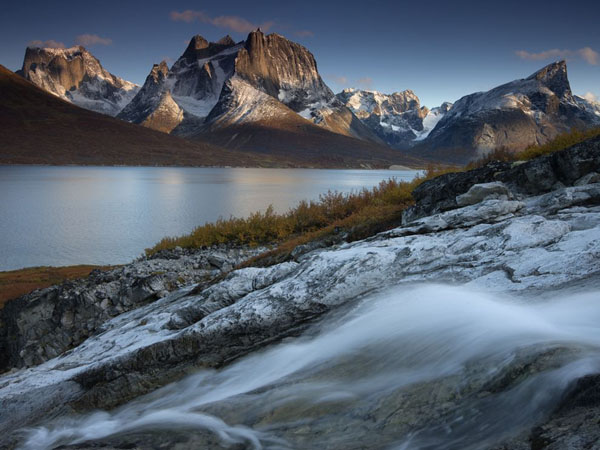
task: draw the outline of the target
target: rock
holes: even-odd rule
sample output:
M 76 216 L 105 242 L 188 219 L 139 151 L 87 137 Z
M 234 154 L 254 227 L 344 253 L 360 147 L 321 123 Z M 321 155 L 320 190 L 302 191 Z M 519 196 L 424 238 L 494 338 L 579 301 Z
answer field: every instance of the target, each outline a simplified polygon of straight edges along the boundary
M 597 183 L 600 182 L 600 174 L 596 172 L 591 172 L 584 176 L 574 182 L 574 186 L 579 186 L 587 184 Z
M 228 263 L 226 262 L 228 261 L 227 257 L 221 254 L 215 253 L 211 253 L 208 257 L 208 262 L 213 266 L 219 269 L 223 268 L 223 266 Z
M 246 257 L 252 252 L 221 248 L 191 253 L 181 250 L 179 259 L 144 259 L 112 271 L 96 272 L 86 281 L 71 282 L 9 302 L 0 314 L 5 368 L 21 367 L 0 376 L 0 446 L 18 445 L 21 438 L 16 429 L 46 423 L 47 418 L 116 407 L 201 369 L 215 369 L 217 374 L 235 360 L 284 339 L 302 334 L 312 322 L 331 312 L 348 311 L 355 315 L 357 304 L 366 297 L 389 288 L 402 289 L 424 282 L 459 284 L 475 289 L 508 293 L 524 299 L 562 290 L 600 288 L 600 184 L 570 185 L 595 169 L 596 154 L 586 146 L 575 146 L 572 153 L 526 163 L 497 172 L 491 164 L 473 176 L 467 173 L 443 178 L 458 181 L 459 186 L 448 185 L 447 191 L 460 193 L 450 197 L 437 180 L 422 190 L 425 205 L 416 204 L 418 212 L 437 208 L 430 200 L 436 197 L 446 200 L 445 210 L 412 220 L 410 224 L 354 243 L 299 248 L 294 261 L 280 262 L 268 267 L 246 267 L 194 285 L 205 272 L 195 273 L 193 267 L 209 267 L 212 254 L 232 259 Z M 288 427 L 281 433 L 308 448 L 316 436 L 325 440 L 324 448 L 349 448 L 357 442 L 335 441 L 335 431 L 357 430 L 363 437 L 427 429 L 430 436 L 443 436 L 450 428 L 471 426 L 462 420 L 465 410 L 474 421 L 482 410 L 498 414 L 497 394 L 510 391 L 529 393 L 531 374 L 545 374 L 557 367 L 571 371 L 563 363 L 583 349 L 566 346 L 533 349 L 530 356 L 497 354 L 506 364 L 500 372 L 470 361 L 460 366 L 470 373 L 468 381 L 453 369 L 437 380 L 422 380 L 420 372 L 408 388 L 386 394 L 374 411 L 360 404 L 349 415 L 342 401 L 339 414 L 331 410 L 329 401 L 307 402 L 298 406 L 313 412 L 313 423 Z M 549 393 L 551 404 L 559 405 L 555 416 L 540 418 L 541 427 L 524 436 L 506 436 L 506 430 L 496 430 L 502 439 L 510 439 L 503 448 L 522 448 L 525 441 L 542 448 L 590 448 L 597 438 L 597 379 L 583 381 L 561 405 L 559 399 L 564 386 Z M 265 415 L 242 416 L 243 405 L 254 404 L 261 392 L 252 391 L 229 402 L 216 402 L 205 408 L 210 413 L 229 412 L 232 424 L 244 423 L 265 430 L 272 419 L 286 418 L 287 411 L 273 398 Z M 499 178 L 520 200 L 490 198 L 459 208 L 455 197 L 469 191 L 474 180 L 488 177 Z M 102 449 L 154 442 L 145 431 L 131 441 L 121 435 L 97 443 Z M 554 180 L 550 185 L 533 177 L 519 179 L 523 174 L 541 173 L 551 167 Z M 301 390 L 303 380 L 274 380 Z M 545 335 L 550 324 L 540 319 L 539 332 Z M 520 322 L 513 312 L 499 319 Z M 350 366 L 343 365 L 333 375 L 343 376 Z M 550 190 L 557 180 L 569 187 Z M 176 276 L 189 285 L 177 289 Z M 570 164 L 577 176 L 563 173 Z M 200 445 L 205 436 L 188 441 Z M 378 440 L 387 447 L 398 442 Z M 162 296 L 168 286 L 174 287 L 168 295 Z M 97 291 L 107 294 L 100 302 Z M 173 443 L 165 436 L 164 446 Z M 472 336 L 478 341 L 481 330 Z M 321 387 L 329 392 L 330 384 Z
M 475 184 L 464 194 L 460 195 L 455 199 L 458 206 L 464 206 L 476 204 L 486 199 L 504 197 L 508 199 L 512 197 L 511 193 L 505 185 L 501 182 L 491 182 L 487 183 Z
M 227 271 L 247 258 L 260 253 L 264 249 L 211 249 L 198 251 L 175 248 L 121 267 L 106 271 L 94 270 L 87 279 L 66 282 L 61 285 L 36 291 L 9 302 L 0 311 L 0 372 L 16 367 L 26 367 L 39 364 L 78 345 L 99 330 L 106 321 L 113 317 L 164 297 L 168 293 L 182 286 L 204 281 L 215 276 L 214 269 Z M 211 261 L 209 265 L 199 263 L 207 259 Z
M 493 162 L 481 168 L 465 172 L 449 173 L 423 183 L 414 190 L 413 194 L 416 204 L 404 211 L 402 220 L 405 225 L 416 219 L 459 207 L 456 198 L 464 194 L 474 185 L 493 182 L 503 182 L 513 194 L 524 196 L 534 196 L 565 187 L 573 186 L 575 182 L 588 174 L 600 172 L 600 136 L 560 151 L 515 165 L 509 163 Z
M 427 216 L 459 207 L 455 199 L 466 192 L 475 184 L 494 182 L 496 174 L 506 171 L 510 168 L 510 164 L 499 162 L 492 162 L 484 167 L 466 172 L 458 172 L 446 174 L 424 182 L 413 191 L 413 196 L 416 204 L 412 207 L 404 211 L 402 220 L 405 225 L 418 218 Z

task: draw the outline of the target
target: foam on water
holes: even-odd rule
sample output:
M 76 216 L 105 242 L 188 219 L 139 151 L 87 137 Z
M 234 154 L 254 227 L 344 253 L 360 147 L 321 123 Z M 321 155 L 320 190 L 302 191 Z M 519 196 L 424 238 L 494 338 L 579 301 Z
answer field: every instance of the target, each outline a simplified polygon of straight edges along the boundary
M 598 291 L 535 302 L 500 297 L 459 287 L 429 285 L 410 289 L 403 287 L 366 298 L 350 311 L 335 314 L 312 328 L 303 336 L 285 341 L 243 358 L 221 370 L 200 372 L 110 412 L 96 412 L 83 416 L 63 418 L 28 432 L 23 448 L 40 449 L 104 438 L 120 433 L 145 430 L 178 428 L 202 430 L 216 435 L 225 447 L 233 443 L 244 442 L 252 448 L 296 448 L 294 430 L 308 427 L 310 446 L 324 445 L 351 448 L 356 439 L 372 439 L 373 444 L 401 448 L 477 448 L 498 440 L 534 423 L 550 411 L 570 383 L 583 375 L 600 372 L 600 296 Z M 378 431 L 361 430 L 357 437 L 348 431 L 361 412 L 377 421 L 387 399 L 399 392 L 408 392 L 427 383 L 434 387 L 443 379 L 451 379 L 456 392 L 474 392 L 456 400 L 453 406 L 421 423 L 417 420 L 410 430 L 381 423 Z M 489 385 L 523 357 L 535 362 L 538 355 L 550 355 L 552 363 L 541 364 L 529 376 L 493 390 Z M 413 413 L 407 408 L 402 414 Z

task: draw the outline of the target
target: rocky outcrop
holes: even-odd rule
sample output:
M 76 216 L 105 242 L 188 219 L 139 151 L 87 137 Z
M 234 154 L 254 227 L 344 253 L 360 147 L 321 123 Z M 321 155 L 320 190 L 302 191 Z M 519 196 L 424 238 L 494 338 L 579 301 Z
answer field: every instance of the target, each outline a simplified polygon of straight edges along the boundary
M 450 111 L 438 123 L 425 140 L 420 148 L 425 154 L 435 158 L 457 163 L 463 163 L 480 158 L 495 149 L 503 147 L 514 151 L 523 149 L 530 145 L 543 144 L 554 138 L 557 134 L 569 131 L 572 127 L 583 128 L 599 124 L 600 117 L 580 100 L 573 96 L 567 75 L 567 66 L 565 60 L 546 66 L 527 78 L 504 84 L 489 91 L 471 94 L 456 101 Z
M 96 270 L 86 279 L 65 282 L 64 284 L 33 292 L 7 304 L 0 312 L 0 372 L 13 368 L 30 367 L 51 359 L 77 346 L 100 330 L 103 324 L 111 318 L 166 296 L 169 292 L 194 283 L 205 283 L 220 274 L 228 271 L 248 257 L 257 254 L 261 250 L 228 249 L 224 248 L 199 251 L 164 251 L 150 259 L 145 259 L 107 271 Z
M 137 93 L 139 86 L 124 80 L 106 71 L 95 57 L 82 46 L 64 49 L 27 47 L 22 68 L 19 73 L 24 77 L 41 88 L 80 107 L 113 116 L 117 115 L 131 100 Z
M 125 433 L 115 434 L 94 428 L 94 436 L 81 438 L 76 427 L 66 432 L 62 421 L 56 434 L 40 428 L 44 445 L 75 444 L 75 448 L 151 445 L 150 427 L 172 414 L 201 429 L 161 435 L 161 445 L 210 445 L 211 436 L 219 436 L 230 446 L 250 442 L 292 447 L 354 448 L 397 445 L 402 437 L 407 445 L 434 445 L 457 435 L 450 448 L 483 448 L 503 442 L 526 426 L 548 419 L 547 409 L 559 405 L 566 378 L 574 380 L 595 370 L 588 357 L 597 357 L 590 340 L 578 344 L 571 330 L 554 325 L 562 310 L 543 311 L 513 304 L 502 306 L 479 297 L 462 299 L 464 309 L 455 310 L 446 297 L 461 298 L 466 294 L 446 286 L 443 301 L 430 303 L 436 288 L 411 290 L 419 282 L 447 283 L 490 292 L 511 293 L 521 299 L 600 287 L 600 185 L 576 181 L 600 169 L 598 139 L 520 166 L 492 166 L 461 175 L 453 202 L 436 190 L 437 180 L 422 190 L 424 202 L 437 196 L 446 203 L 442 211 L 417 203 L 421 216 L 398 228 L 364 240 L 299 252 L 294 260 L 263 268 L 251 267 L 235 270 L 217 281 L 196 288 L 186 287 L 105 321 L 100 330 L 73 349 L 30 369 L 13 371 L 0 378 L 0 428 L 4 442 L 22 438 L 6 431 L 44 421 L 47 417 L 113 407 L 200 369 L 212 369 L 132 404 L 131 417 L 126 408 L 83 418 L 84 429 L 96 420 L 126 424 Z M 558 417 L 573 417 L 567 430 L 550 423 L 536 443 L 560 434 L 562 444 L 598 420 L 579 413 L 584 394 L 576 394 L 557 411 Z M 332 334 L 311 346 L 309 337 L 324 331 L 317 325 L 308 335 L 234 363 L 255 350 L 304 332 L 311 323 L 332 311 Z M 392 288 L 407 295 L 390 297 L 388 307 L 401 308 L 398 316 L 389 317 L 388 309 L 361 325 L 362 308 Z M 180 402 L 186 402 L 187 388 L 192 398 L 201 389 L 205 399 L 184 409 L 164 402 L 181 389 Z M 383 369 L 401 374 L 406 384 L 389 390 L 382 382 Z M 304 366 L 301 361 L 323 351 L 316 368 Z M 419 371 L 413 365 L 420 354 L 434 350 Z M 455 352 L 439 334 L 455 340 L 466 330 L 465 341 L 458 340 Z M 339 345 L 348 341 L 349 350 L 332 366 Z M 366 343 L 356 333 L 361 326 L 376 336 Z M 498 420 L 498 410 L 507 406 L 510 410 L 508 422 Z M 584 382 L 578 392 L 594 392 L 594 381 Z M 388 350 L 380 359 L 370 359 L 379 345 Z M 448 367 L 439 364 L 457 353 L 463 355 Z M 458 205 L 456 197 L 470 192 L 466 206 Z M 303 396 L 308 388 L 317 387 L 315 399 Z M 486 321 L 478 326 L 478 311 L 487 311 Z M 357 372 L 371 374 L 373 378 L 351 379 Z M 549 189 L 544 181 L 550 175 L 557 180 Z M 513 347 L 525 335 L 528 346 Z M 338 328 L 342 315 L 348 322 Z M 550 166 L 553 172 L 535 169 Z M 569 165 L 573 173 L 562 172 Z M 456 174 L 441 179 L 453 180 Z
M 475 184 L 498 182 L 504 182 L 515 193 L 522 195 L 537 195 L 567 186 L 587 184 L 596 180 L 596 171 L 600 164 L 600 138 L 594 138 L 565 150 L 524 162 L 520 161 L 515 163 L 494 162 L 476 170 L 446 174 L 423 183 L 412 192 L 417 204 L 404 212 L 404 223 L 422 217 L 452 209 L 457 207 L 460 196 L 466 193 Z

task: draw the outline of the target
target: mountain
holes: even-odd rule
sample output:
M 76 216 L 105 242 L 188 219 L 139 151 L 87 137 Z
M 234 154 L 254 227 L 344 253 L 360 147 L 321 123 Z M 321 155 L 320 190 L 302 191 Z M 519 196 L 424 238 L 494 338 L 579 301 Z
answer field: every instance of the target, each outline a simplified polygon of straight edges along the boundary
M 449 103 L 445 103 L 440 106 L 430 110 L 426 107 L 421 105 L 418 97 L 410 90 L 388 94 L 384 94 L 379 92 L 354 89 L 345 89 L 336 97 L 347 107 L 372 131 L 392 148 L 405 149 L 426 138 L 437 123 L 453 105 Z
M 80 108 L 45 91 L 0 65 L 0 164 L 47 164 L 116 165 L 234 165 L 238 166 L 281 165 L 286 162 L 272 158 L 262 158 L 227 150 L 202 142 L 191 142 L 153 130 L 124 122 L 106 115 Z
M 574 98 L 578 105 L 585 110 L 593 115 L 598 117 L 598 120 L 600 120 L 600 101 L 593 100 L 589 99 L 579 96 L 575 95 Z
M 127 105 L 139 90 L 139 86 L 124 80 L 106 71 L 95 57 L 82 46 L 78 46 L 66 49 L 27 47 L 22 68 L 18 73 L 41 88 L 63 99 L 83 108 L 113 116 L 117 115 L 125 105 Z
M 258 30 L 250 33 L 245 41 L 237 43 L 227 36 L 216 42 L 209 42 L 201 36 L 194 36 L 183 54 L 169 69 L 165 61 L 153 67 L 140 91 L 117 117 L 187 138 L 200 139 L 238 150 L 296 158 L 314 163 L 326 161 L 330 164 L 372 164 L 381 165 L 386 161 L 398 164 L 415 164 L 416 160 L 389 149 L 385 142 L 360 121 L 332 92 L 319 75 L 315 58 L 306 48 L 275 33 L 267 35 Z
M 419 154 L 433 158 L 458 163 L 464 163 L 481 157 L 495 148 L 504 147 L 510 150 L 517 151 L 534 144 L 542 144 L 573 127 L 583 128 L 600 124 L 600 115 L 593 111 L 593 105 L 589 102 L 584 104 L 581 98 L 577 99 L 572 93 L 567 74 L 567 66 L 565 61 L 559 61 L 545 67 L 528 77 L 499 86 L 489 91 L 476 93 L 460 98 L 443 117 L 418 148 Z

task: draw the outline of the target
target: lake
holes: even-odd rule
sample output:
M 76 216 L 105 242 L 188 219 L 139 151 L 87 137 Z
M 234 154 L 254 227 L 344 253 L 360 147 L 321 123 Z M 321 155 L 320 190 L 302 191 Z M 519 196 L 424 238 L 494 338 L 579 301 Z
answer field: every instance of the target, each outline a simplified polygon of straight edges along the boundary
M 40 265 L 116 264 L 129 262 L 164 237 L 188 233 L 201 224 L 232 216 L 245 216 L 257 210 L 265 210 L 271 203 L 276 211 L 283 212 L 305 199 L 318 199 L 319 195 L 330 190 L 349 192 L 376 185 L 382 180 L 394 177 L 400 180 L 411 180 L 417 171 L 211 168 L 0 166 L 0 271 Z

